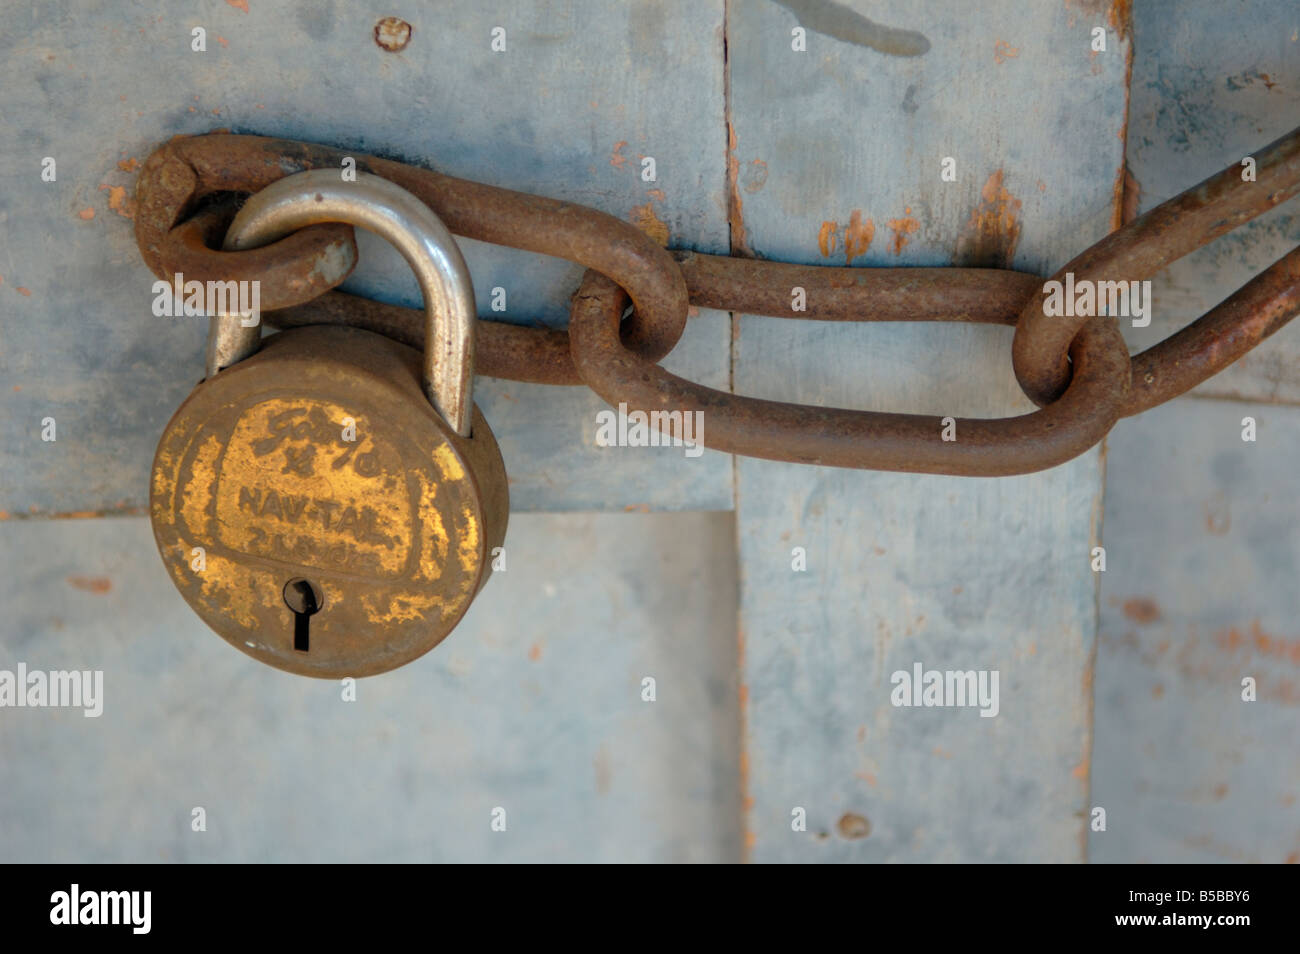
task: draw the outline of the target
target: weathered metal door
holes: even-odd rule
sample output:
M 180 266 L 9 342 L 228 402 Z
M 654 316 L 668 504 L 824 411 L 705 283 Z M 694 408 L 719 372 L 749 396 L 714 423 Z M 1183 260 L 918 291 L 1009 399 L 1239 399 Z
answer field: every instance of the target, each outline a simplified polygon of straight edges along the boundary
M 4 4 L 0 65 L 5 187 L 0 203 L 0 606 L 0 670 L 101 673 L 80 711 L 41 706 L 0 709 L 0 859 L 37 861 L 186 860 L 1174 861 L 1296 859 L 1296 542 L 1297 332 L 1287 330 L 1191 395 L 1118 425 L 1107 443 L 1053 469 L 1021 477 L 973 478 L 835 469 L 664 447 L 607 446 L 596 437 L 608 405 L 590 390 L 478 378 L 475 396 L 503 448 L 513 513 L 500 568 L 449 641 L 404 669 L 349 685 L 292 678 L 231 651 L 190 612 L 159 565 L 145 514 L 153 449 L 168 418 L 202 374 L 205 322 L 152 314 L 152 281 L 133 238 L 134 184 L 141 162 L 167 138 L 222 128 L 392 156 L 462 177 L 598 207 L 672 248 L 816 265 L 1001 267 L 1048 275 L 1114 228 L 1291 129 L 1300 99 L 1296 5 L 1254 0 L 1243 15 L 1209 1 L 1005 3 L 762 0 L 406 4 L 378 14 L 354 3 L 211 0 L 196 5 Z M 695 309 L 665 368 L 719 390 L 818 406 L 1000 418 L 1034 410 L 1011 371 L 1011 329 L 969 324 L 803 322 Z M 1125 330 L 1131 348 L 1145 347 L 1200 314 L 1296 243 L 1295 209 L 1284 205 L 1157 278 L 1151 327 Z M 562 328 L 583 270 L 567 262 L 463 240 L 482 318 Z M 930 670 L 997 675 L 979 706 L 899 705 L 896 675 Z M 420 293 L 399 256 L 359 232 L 359 265 L 346 290 L 414 307 Z

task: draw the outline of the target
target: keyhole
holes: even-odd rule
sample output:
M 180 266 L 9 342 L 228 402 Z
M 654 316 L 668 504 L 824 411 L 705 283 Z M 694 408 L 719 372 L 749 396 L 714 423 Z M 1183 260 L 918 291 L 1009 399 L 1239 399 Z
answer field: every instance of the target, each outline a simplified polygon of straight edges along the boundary
M 322 608 L 323 598 L 318 588 L 308 580 L 297 578 L 287 582 L 283 591 L 284 601 L 294 614 L 294 650 L 301 652 L 309 652 L 309 619 Z

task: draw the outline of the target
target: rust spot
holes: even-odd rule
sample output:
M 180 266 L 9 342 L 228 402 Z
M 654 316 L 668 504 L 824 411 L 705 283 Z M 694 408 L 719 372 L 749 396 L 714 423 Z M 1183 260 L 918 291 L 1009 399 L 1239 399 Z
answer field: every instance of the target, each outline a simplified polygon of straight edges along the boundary
M 28 288 L 21 286 L 16 286 L 16 291 L 21 295 L 25 297 L 31 297 L 32 292 Z
M 866 253 L 874 237 L 874 222 L 870 219 L 863 221 L 860 210 L 854 209 L 851 214 L 849 223 L 845 230 L 844 241 L 846 264 L 851 266 L 853 259 Z
M 659 244 L 666 247 L 669 240 L 669 230 L 667 224 L 660 219 L 655 213 L 652 202 L 648 202 L 641 206 L 634 207 L 629 216 L 630 221 L 647 234 Z
M 861 815 L 849 812 L 842 815 L 836 824 L 836 828 L 841 837 L 851 840 L 856 840 L 868 837 L 871 829 L 868 819 Z
M 108 191 L 109 195 L 108 200 L 109 208 L 125 218 L 134 220 L 136 208 L 135 199 L 127 195 L 125 187 L 121 186 L 110 186 L 102 183 L 99 187 L 99 191 Z
M 236 9 L 240 10 L 245 13 L 249 13 L 249 9 L 248 0 L 226 0 L 227 4 Z
M 957 243 L 956 262 L 964 266 L 1009 268 L 1021 234 L 1020 217 L 1021 203 L 1004 187 L 1004 171 L 999 169 L 991 174 L 982 188 L 980 201 L 972 211 L 967 225 Z
M 838 221 L 822 221 L 818 236 L 818 246 L 822 257 L 830 257 L 835 251 L 838 245 Z
M 1231 525 L 1231 519 L 1230 512 L 1226 497 L 1218 494 L 1214 499 L 1205 505 L 1204 510 L 1206 531 L 1213 535 L 1222 536 L 1229 532 Z
M 1152 623 L 1161 618 L 1161 613 L 1159 607 L 1155 601 L 1146 597 L 1135 597 L 1124 601 L 1122 609 L 1124 615 L 1129 619 L 1143 625 Z
M 616 143 L 612 150 L 609 162 L 611 166 L 619 169 L 623 168 L 628 157 L 622 155 L 621 150 L 629 144 L 624 140 Z
M 529 660 L 535 662 L 539 660 L 542 654 L 542 646 L 540 642 L 533 643 L 528 652 L 528 656 Z
M 81 210 L 76 214 L 83 220 L 88 221 L 93 219 L 95 215 L 95 211 L 92 207 L 88 207 Z
M 737 139 L 733 124 L 729 120 L 727 124 L 728 136 L 727 171 L 728 191 L 728 221 L 730 232 L 730 244 L 732 254 L 752 258 L 752 252 L 748 245 L 746 231 L 743 220 L 743 201 L 740 194 L 739 171 L 739 161 L 737 155 Z
M 1229 653 L 1236 653 L 1244 650 L 1261 656 L 1274 658 L 1300 667 L 1300 638 L 1289 638 L 1272 635 L 1264 631 L 1258 619 L 1254 619 L 1244 631 L 1235 627 L 1230 627 L 1217 631 L 1214 636 L 1215 642 L 1222 651 Z
M 1292 852 L 1286 856 L 1285 863 L 1288 864 L 1295 864 L 1300 863 L 1300 853 Z
M 650 505 L 647 503 L 642 503 L 638 504 L 633 504 L 625 505 L 624 512 L 649 513 L 650 511 Z
M 228 47 L 228 41 L 222 36 L 218 35 L 216 39 L 219 44 L 224 48 Z
M 994 56 L 996 63 L 1001 64 L 1011 58 L 1017 58 L 1019 54 L 1019 48 L 1012 47 L 1008 42 L 999 39 L 995 42 L 994 51 Z
M 1229 790 L 1229 786 L 1225 783 L 1221 783 L 1216 785 L 1213 791 L 1213 796 L 1216 801 L 1221 801 L 1227 794 Z
M 919 222 L 910 216 L 911 210 L 908 206 L 905 210 L 904 217 L 890 220 L 886 224 L 893 232 L 892 248 L 895 255 L 901 255 L 901 251 L 909 241 L 909 236 L 919 230 Z
M 765 184 L 768 176 L 768 167 L 765 161 L 756 158 L 747 163 L 744 170 L 742 186 L 745 192 L 753 194 L 761 190 Z
M 1164 688 L 1162 684 L 1157 683 L 1152 687 L 1151 692 L 1152 698 L 1157 699 L 1161 699 L 1164 694 Z
M 662 202 L 665 201 L 665 193 L 660 189 L 652 189 L 647 191 L 647 196 L 654 200 Z
M 76 588 L 98 595 L 104 595 L 112 590 L 112 581 L 106 577 L 69 576 L 66 582 Z
M 117 162 L 118 169 L 124 172 L 130 173 L 139 168 L 140 164 L 136 158 L 132 157 Z
M 380 19 L 374 27 L 374 41 L 381 49 L 391 53 L 400 52 L 409 44 L 413 31 L 411 24 L 400 18 L 391 16 Z

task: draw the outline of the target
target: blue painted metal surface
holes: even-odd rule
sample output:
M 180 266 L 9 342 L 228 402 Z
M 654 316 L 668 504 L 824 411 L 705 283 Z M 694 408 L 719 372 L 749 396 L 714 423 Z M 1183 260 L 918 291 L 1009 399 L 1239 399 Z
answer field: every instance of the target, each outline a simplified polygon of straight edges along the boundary
M 189 610 L 158 563 L 147 519 L 0 522 L 0 603 L 7 613 L 0 641 L 0 668 L 103 670 L 103 712 L 95 719 L 71 709 L 0 708 L 0 862 L 317 861 L 706 861 L 738 858 L 740 850 L 736 735 L 734 522 L 727 514 L 516 515 L 505 563 L 445 644 L 407 667 L 357 683 L 355 703 L 344 701 L 340 683 L 294 677 L 254 662 L 217 639 Z M 655 678 L 655 702 L 642 701 L 644 678 Z M 205 809 L 207 830 L 191 828 L 195 807 Z M 505 832 L 490 827 L 497 807 L 505 808 Z
M 1300 409 L 1249 403 L 1180 399 L 1117 426 L 1110 439 L 1104 539 L 1110 561 L 1103 580 L 1097 669 L 1093 804 L 1106 809 L 1106 830 L 1090 832 L 1090 856 L 1095 862 L 1296 862 L 1300 857 L 1300 594 L 1295 585 L 1300 565 L 1300 510 L 1295 495 Z M 1257 441 L 1242 441 L 1242 417 L 1257 421 Z M 1257 701 L 1243 701 L 1243 678 L 1255 679 Z
M 749 849 L 757 861 L 1080 861 L 1084 854 L 1096 580 L 1088 565 L 1103 484 L 1095 451 L 1041 475 L 990 480 L 836 471 L 738 458 L 737 515 L 740 539 Z M 1128 45 L 1105 18 L 1057 5 L 1002 7 L 972 16 L 942 2 L 852 5 L 875 22 L 925 35 L 930 51 L 905 58 L 809 31 L 806 53 L 792 51 L 792 13 L 761 0 L 739 0 L 729 16 L 731 99 L 738 171 L 767 165 L 761 183 L 739 172 L 745 245 L 760 255 L 841 265 L 1004 264 L 1045 274 L 1106 233 L 1115 215 L 1114 186 L 1122 169 Z M 1003 416 L 1031 410 L 1010 373 L 1009 330 L 947 325 L 814 325 L 743 317 L 737 337 L 734 380 L 737 392 L 824 405 L 960 416 Z M 892 673 L 924 669 L 1000 671 L 1001 711 L 988 719 L 971 709 L 894 708 Z M 1108 28 L 1108 52 L 1091 55 L 1091 27 Z M 941 178 L 944 157 L 955 158 L 956 181 Z M 807 571 L 795 569 L 794 547 L 806 549 Z M 806 831 L 794 830 L 796 808 L 806 812 Z
M 141 263 L 131 231 L 133 167 L 169 136 L 219 128 L 316 141 L 413 159 L 449 173 L 592 205 L 644 226 L 676 245 L 717 252 L 726 249 L 721 0 L 612 7 L 592 0 L 567 0 L 521 7 L 507 2 L 399 7 L 378 12 L 348 3 L 208 3 L 0 5 L 0 107 L 8 133 L 0 142 L 0 308 L 4 331 L 0 363 L 0 513 L 59 513 L 142 507 L 153 448 L 166 420 L 202 372 L 203 320 L 155 318 L 150 314 L 152 277 Z M 516 510 L 731 508 L 731 462 L 720 454 L 689 461 L 652 451 L 601 454 L 590 446 L 601 401 L 593 396 L 484 380 L 477 395 L 503 446 Z M 465 243 L 483 316 L 562 325 L 581 269 L 568 263 Z M 388 300 L 417 305 L 418 291 L 402 259 L 378 242 L 364 241 L 361 266 L 347 288 Z M 727 322 L 717 315 L 702 321 L 672 360 L 685 372 L 724 386 L 729 370 Z M 403 16 L 415 27 L 408 47 L 394 54 L 377 47 L 373 29 L 383 13 Z M 641 180 L 641 155 L 656 158 L 656 182 Z M 489 310 L 494 286 L 507 291 L 505 314 Z M 41 442 L 41 421 L 56 419 L 58 441 Z M 41 181 L 42 158 L 56 159 L 56 182 Z M 191 30 L 206 28 L 206 52 L 193 52 Z M 491 49 L 495 26 L 506 29 L 504 52 Z

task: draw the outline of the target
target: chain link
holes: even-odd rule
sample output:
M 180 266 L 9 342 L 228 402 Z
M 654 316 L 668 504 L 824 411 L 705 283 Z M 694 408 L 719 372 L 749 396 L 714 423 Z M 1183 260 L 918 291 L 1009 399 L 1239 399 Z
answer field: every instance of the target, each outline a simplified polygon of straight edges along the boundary
M 147 266 L 162 279 L 179 272 L 200 281 L 259 280 L 269 323 L 279 326 L 331 323 L 359 326 L 422 348 L 423 313 L 333 291 L 356 266 L 356 246 L 350 226 L 315 225 L 265 247 L 243 252 L 216 251 L 237 206 L 231 193 L 254 193 L 280 178 L 306 169 L 340 169 L 346 155 L 362 170 L 394 181 L 430 206 L 458 236 L 568 259 L 589 269 L 573 299 L 569 332 L 479 320 L 477 374 L 554 385 L 587 385 L 611 404 L 647 411 L 702 411 L 708 419 L 706 446 L 729 453 L 834 466 L 979 476 L 1031 473 L 1070 460 L 1101 440 L 1120 416 L 1138 413 L 1185 392 L 1236 360 L 1300 312 L 1300 248 L 1286 255 L 1209 313 L 1131 360 L 1114 316 L 1048 315 L 1048 285 L 1037 276 L 1005 269 L 947 268 L 859 268 L 804 266 L 662 249 L 637 228 L 595 209 L 465 180 L 399 162 L 306 143 L 252 136 L 216 134 L 171 140 L 146 160 L 138 185 L 137 240 Z M 1022 388 L 1041 410 L 1010 419 L 955 419 L 959 440 L 942 440 L 945 418 L 805 406 L 744 397 L 688 382 L 658 367 L 684 331 L 688 304 L 734 312 L 822 321 L 955 321 L 1014 325 L 1013 366 Z M 1088 249 L 1061 269 L 1053 281 L 1138 281 L 1300 192 L 1300 128 L 1256 153 L 1253 182 L 1234 165 L 1148 212 Z M 794 287 L 804 288 L 805 310 L 794 311 Z

